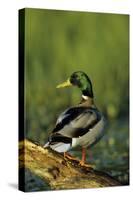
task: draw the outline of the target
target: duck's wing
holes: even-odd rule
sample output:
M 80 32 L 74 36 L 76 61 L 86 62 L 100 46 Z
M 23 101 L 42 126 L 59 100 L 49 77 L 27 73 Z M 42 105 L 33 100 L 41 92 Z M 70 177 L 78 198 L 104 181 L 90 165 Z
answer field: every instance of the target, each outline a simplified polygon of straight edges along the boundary
M 71 138 L 75 138 L 80 137 L 87 133 L 91 129 L 101 120 L 101 115 L 99 111 L 95 108 L 89 107 L 91 108 L 82 107 L 78 106 L 80 107 L 73 107 L 69 109 L 68 109 L 63 113 L 60 115 L 57 121 L 56 126 L 53 131 L 51 136 L 54 137 L 58 134 L 61 136 L 59 137 L 63 136 Z

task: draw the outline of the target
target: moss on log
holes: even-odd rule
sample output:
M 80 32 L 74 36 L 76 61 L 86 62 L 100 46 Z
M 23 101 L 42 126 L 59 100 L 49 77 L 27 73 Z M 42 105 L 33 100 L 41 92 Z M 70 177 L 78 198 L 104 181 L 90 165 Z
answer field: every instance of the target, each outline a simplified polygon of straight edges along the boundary
M 76 161 L 72 161 L 68 159 L 64 159 L 63 155 L 54 151 L 49 148 L 44 148 L 31 142 L 27 140 L 26 140 L 19 142 L 19 165 L 20 169 L 24 169 L 26 168 L 39 177 L 50 185 L 51 189 L 57 190 L 60 189 L 69 189 L 90 188 L 104 187 L 111 186 L 116 186 L 121 185 L 120 183 L 105 173 L 94 170 L 92 168 L 88 167 L 81 167 Z M 21 178 L 21 173 L 20 176 Z

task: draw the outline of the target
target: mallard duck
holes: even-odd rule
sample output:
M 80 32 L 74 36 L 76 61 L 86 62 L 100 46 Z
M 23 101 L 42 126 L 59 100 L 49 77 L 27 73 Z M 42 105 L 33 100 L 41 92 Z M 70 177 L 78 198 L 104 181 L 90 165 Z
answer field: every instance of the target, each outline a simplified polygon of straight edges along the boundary
M 48 141 L 45 145 L 45 147 L 49 146 L 49 147 L 58 152 L 64 153 L 65 157 L 66 156 L 68 151 L 73 148 L 77 146 L 81 146 L 82 148 L 82 159 L 80 160 L 80 164 L 83 165 L 85 164 L 86 154 L 86 147 L 90 147 L 98 142 L 103 135 L 103 131 L 105 123 L 105 120 L 103 115 L 97 108 L 94 103 L 94 98 L 91 80 L 90 79 L 85 73 L 81 71 L 77 71 L 72 74 L 67 80 L 67 81 L 57 86 L 57 88 L 61 88 L 71 86 L 76 86 L 81 90 L 82 94 L 81 102 L 77 105 L 73 107 L 67 108 L 64 112 L 60 114 L 57 120 L 56 125 L 49 137 Z

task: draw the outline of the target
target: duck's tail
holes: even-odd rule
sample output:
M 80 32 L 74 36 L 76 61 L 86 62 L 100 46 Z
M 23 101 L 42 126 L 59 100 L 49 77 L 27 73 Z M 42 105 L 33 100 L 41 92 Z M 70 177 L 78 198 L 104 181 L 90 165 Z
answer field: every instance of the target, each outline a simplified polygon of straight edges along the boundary
M 49 142 L 45 144 L 44 147 L 45 149 L 45 147 L 49 147 L 54 150 L 61 153 L 66 152 L 69 150 L 70 150 L 71 146 L 70 144 L 60 143 L 53 144 L 49 144 Z
M 44 149 L 45 147 L 49 147 L 54 150 L 61 153 L 62 152 L 66 152 L 70 150 L 72 145 L 72 138 L 69 138 L 65 136 L 63 136 L 59 134 L 53 134 L 55 135 L 51 135 L 48 139 L 48 142 L 44 145 Z

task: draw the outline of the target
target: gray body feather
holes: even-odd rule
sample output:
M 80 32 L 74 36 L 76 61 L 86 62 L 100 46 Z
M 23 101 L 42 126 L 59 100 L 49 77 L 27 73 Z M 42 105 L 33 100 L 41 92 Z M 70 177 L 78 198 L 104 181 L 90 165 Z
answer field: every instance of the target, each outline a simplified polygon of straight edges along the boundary
M 60 115 L 58 119 L 57 120 L 56 126 L 49 138 L 49 142 L 44 147 L 49 146 L 56 151 L 61 152 L 65 152 L 69 150 L 73 147 L 79 146 L 86 147 L 91 146 L 97 142 L 103 135 L 103 131 L 105 123 L 105 121 L 103 115 L 98 111 L 96 107 L 84 107 L 76 106 L 78 107 L 73 107 L 68 109 Z

